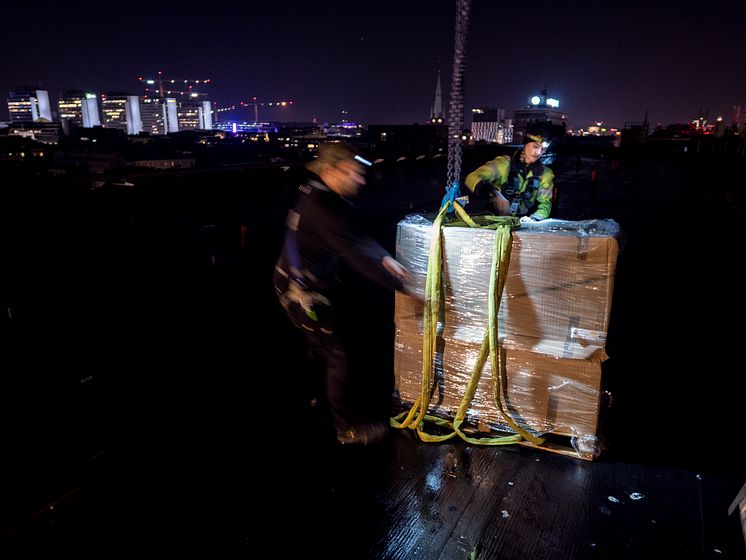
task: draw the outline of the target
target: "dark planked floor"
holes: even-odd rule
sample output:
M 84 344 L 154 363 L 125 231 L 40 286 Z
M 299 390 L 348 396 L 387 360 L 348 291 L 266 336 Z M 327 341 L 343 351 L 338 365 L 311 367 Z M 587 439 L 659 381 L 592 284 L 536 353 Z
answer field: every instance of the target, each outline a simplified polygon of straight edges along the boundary
M 298 336 L 279 313 L 268 281 L 294 178 L 266 174 L 227 176 L 206 186 L 161 182 L 133 192 L 98 192 L 71 216 L 32 214 L 11 221 L 27 233 L 24 249 L 11 252 L 18 287 L 37 276 L 55 279 L 43 293 L 20 290 L 18 319 L 4 331 L 11 343 L 11 375 L 4 378 L 4 413 L 10 422 L 0 547 L 4 558 L 30 558 L 49 553 L 101 558 L 149 553 L 170 557 L 192 554 L 207 558 L 534 559 L 632 558 L 746 558 L 739 522 L 726 509 L 746 478 L 745 462 L 737 454 L 741 391 L 730 363 L 739 346 L 738 317 L 743 316 L 743 299 L 734 296 L 733 256 L 739 254 L 744 221 L 743 198 L 730 198 L 724 182 L 676 160 L 630 158 L 617 174 L 607 173 L 603 159 L 583 158 L 580 168 L 557 162 L 561 218 L 608 217 L 619 221 L 628 236 L 618 267 L 604 375 L 610 406 L 603 414 L 606 453 L 593 463 L 521 447 L 482 448 L 461 443 L 426 444 L 395 430 L 384 444 L 366 449 L 340 448 L 333 441 L 321 407 L 308 404 L 316 393 Z M 371 174 L 369 194 L 360 202 L 374 234 L 393 251 L 396 221 L 408 212 L 431 210 L 440 198 L 445 163 L 384 166 Z M 356 334 L 354 365 L 372 415 L 387 407 L 392 380 L 392 297 L 371 286 L 359 285 L 356 292 L 369 319 Z M 595 196 L 588 183 L 592 165 L 602 172 Z M 54 239 L 38 229 L 48 219 L 58 227 Z M 707 200 L 718 220 L 701 214 L 702 198 Z
M 377 448 L 349 449 L 307 439 L 295 442 L 285 433 L 285 444 L 258 436 L 230 448 L 195 443 L 194 449 L 164 447 L 136 464 L 129 462 L 96 467 L 79 490 L 15 534 L 7 543 L 31 557 L 38 553 L 64 551 L 87 557 L 113 557 L 145 550 L 168 557 L 192 553 L 204 557 L 235 558 L 384 558 L 388 559 L 521 558 L 551 559 L 564 558 L 743 558 L 743 543 L 737 520 L 724 515 L 735 486 L 722 476 L 699 475 L 693 471 L 622 463 L 587 462 L 524 448 L 487 449 L 462 444 L 424 445 L 408 433 L 396 434 Z

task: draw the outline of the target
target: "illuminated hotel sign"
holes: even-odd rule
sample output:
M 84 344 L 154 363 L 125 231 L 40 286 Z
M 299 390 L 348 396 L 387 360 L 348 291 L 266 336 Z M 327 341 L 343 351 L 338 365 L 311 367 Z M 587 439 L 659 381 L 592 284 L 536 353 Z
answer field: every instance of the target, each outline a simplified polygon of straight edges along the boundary
M 560 104 L 559 100 L 554 98 L 535 95 L 529 99 L 530 104 L 534 106 L 538 106 L 542 105 L 547 106 L 553 108 L 558 108 Z

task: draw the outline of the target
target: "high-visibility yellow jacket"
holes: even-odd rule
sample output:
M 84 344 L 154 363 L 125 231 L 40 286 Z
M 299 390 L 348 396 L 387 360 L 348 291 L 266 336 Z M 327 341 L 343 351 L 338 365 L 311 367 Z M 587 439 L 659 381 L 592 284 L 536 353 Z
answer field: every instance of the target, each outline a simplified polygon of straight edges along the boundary
M 470 192 L 481 197 L 490 194 L 476 191 L 483 190 L 484 182 L 478 189 L 477 185 L 484 181 L 507 198 L 510 204 L 510 214 L 519 217 L 527 215 L 536 220 L 547 219 L 551 213 L 554 184 L 554 174 L 552 170 L 537 161 L 530 165 L 526 165 L 520 161 L 519 155 L 512 157 L 505 155 L 497 157 L 481 166 L 467 176 L 464 182 Z

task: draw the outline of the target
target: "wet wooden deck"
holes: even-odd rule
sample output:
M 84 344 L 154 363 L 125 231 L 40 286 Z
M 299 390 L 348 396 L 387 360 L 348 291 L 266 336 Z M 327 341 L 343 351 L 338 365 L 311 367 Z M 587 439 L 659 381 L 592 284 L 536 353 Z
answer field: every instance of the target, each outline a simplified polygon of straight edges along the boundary
M 137 457 L 106 457 L 87 472 L 80 487 L 16 531 L 5 543 L 26 556 L 64 551 L 80 557 L 115 557 L 119 554 L 140 554 L 144 549 L 168 557 L 190 554 L 213 558 L 367 558 L 385 559 L 530 558 L 540 559 L 613 558 L 742 558 L 744 549 L 737 520 L 725 513 L 736 486 L 730 477 L 697 473 L 691 470 L 616 462 L 587 462 L 523 448 L 488 449 L 462 444 L 423 445 L 408 433 L 397 434 L 375 448 L 341 448 L 310 433 L 307 428 L 279 432 L 274 439 L 258 434 L 240 440 L 206 437 L 137 447 Z
M 560 218 L 611 217 L 624 227 L 628 239 L 619 261 L 603 382 L 613 398 L 602 416 L 606 453 L 594 463 L 520 447 L 482 448 L 460 442 L 432 445 L 394 429 L 386 442 L 366 449 L 341 447 L 334 442 L 320 408 L 309 405 L 316 388 L 309 382 L 301 342 L 276 307 L 268 280 L 288 194 L 258 183 L 250 192 L 240 176 L 217 194 L 160 184 L 160 190 L 100 193 L 89 202 L 98 215 L 67 231 L 60 216 L 53 219 L 64 235 L 45 246 L 48 237 L 28 226 L 48 255 L 12 253 L 16 286 L 39 274 L 57 278 L 44 293 L 22 293 L 16 321 L 3 327 L 11 342 L 3 388 L 5 426 L 10 426 L 2 494 L 2 558 L 33 557 L 48 553 L 104 558 L 124 553 L 174 557 L 188 553 L 207 558 L 520 559 L 645 558 L 743 558 L 746 554 L 738 520 L 726 510 L 746 478 L 746 469 L 733 437 L 742 431 L 741 396 L 731 361 L 739 345 L 738 319 L 745 309 L 731 271 L 744 226 L 744 208 L 729 198 L 720 178 L 711 182 L 678 161 L 631 160 L 618 175 L 607 174 L 603 161 L 587 158 L 557 174 L 562 193 Z M 439 201 L 443 168 L 421 164 L 394 168 L 371 177 L 370 194 L 362 201 L 375 235 L 393 249 L 395 222 L 408 211 L 431 210 Z M 358 288 L 370 319 L 359 334 L 356 367 L 376 381 L 367 387 L 373 413 L 382 411 L 393 381 L 390 314 L 393 299 L 370 285 Z M 594 201 L 587 183 L 592 164 L 602 172 Z M 702 183 L 708 201 L 717 220 L 701 218 Z M 83 257 L 61 250 L 85 239 Z M 71 331 L 70 313 L 82 314 L 83 326 Z M 91 273 L 97 281 L 93 291 L 79 284 Z M 722 320 L 721 309 L 731 309 L 733 318 Z

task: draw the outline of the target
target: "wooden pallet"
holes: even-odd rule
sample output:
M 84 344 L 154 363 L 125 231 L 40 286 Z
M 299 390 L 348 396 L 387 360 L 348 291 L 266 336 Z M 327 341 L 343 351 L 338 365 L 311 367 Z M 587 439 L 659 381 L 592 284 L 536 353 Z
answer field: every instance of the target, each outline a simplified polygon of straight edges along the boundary
M 522 441 L 515 444 L 519 445 L 589 461 L 597 459 L 602 453 L 604 449 L 602 440 L 598 434 L 589 435 L 579 442 L 577 436 L 564 433 L 550 433 L 542 435 L 546 440 L 540 445 L 534 444 L 528 441 Z M 478 427 L 473 425 L 462 425 L 462 431 L 473 437 L 496 437 L 513 435 L 514 432 L 504 430 L 501 426 L 489 425 L 481 422 Z M 412 403 L 399 403 L 402 412 L 410 410 Z M 454 417 L 448 417 L 444 415 L 436 415 L 445 420 L 452 421 Z

